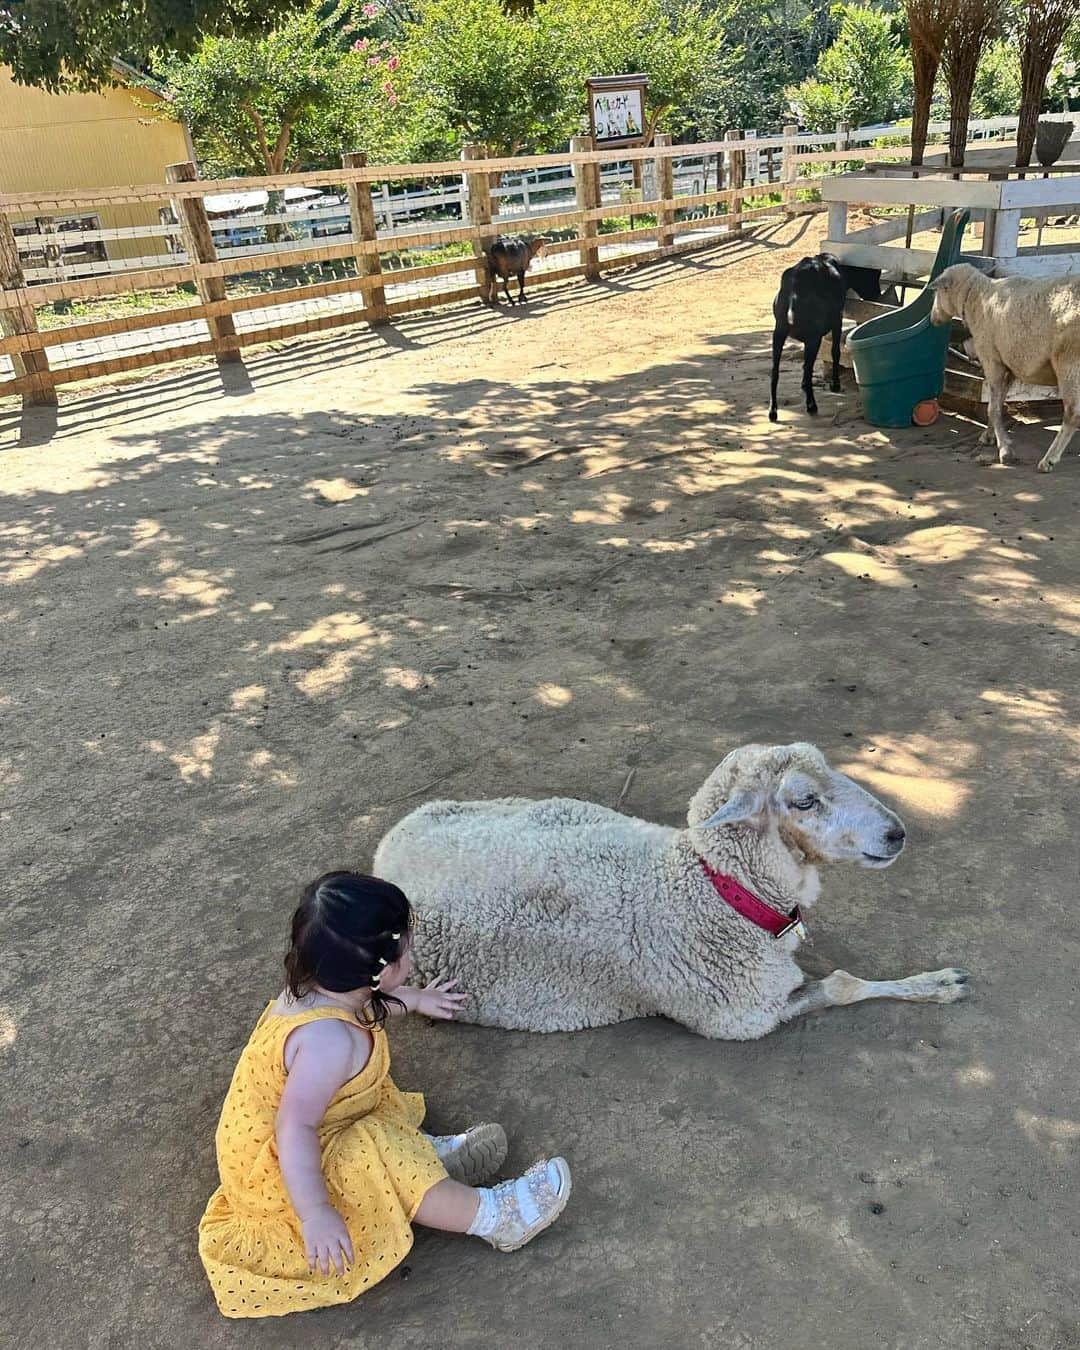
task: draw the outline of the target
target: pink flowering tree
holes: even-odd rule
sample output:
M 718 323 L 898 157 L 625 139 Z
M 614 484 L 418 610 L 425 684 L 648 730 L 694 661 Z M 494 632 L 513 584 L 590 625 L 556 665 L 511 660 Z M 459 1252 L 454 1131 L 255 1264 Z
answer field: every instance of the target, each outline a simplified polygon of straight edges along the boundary
M 168 63 L 162 72 L 172 93 L 171 113 L 186 120 L 205 171 L 216 174 L 243 173 L 274 174 L 339 164 L 342 149 L 359 149 L 383 158 L 404 142 L 405 127 L 396 80 L 400 59 L 381 34 L 379 6 L 343 0 L 333 6 L 312 2 L 264 38 L 211 38 L 204 41 L 190 59 Z

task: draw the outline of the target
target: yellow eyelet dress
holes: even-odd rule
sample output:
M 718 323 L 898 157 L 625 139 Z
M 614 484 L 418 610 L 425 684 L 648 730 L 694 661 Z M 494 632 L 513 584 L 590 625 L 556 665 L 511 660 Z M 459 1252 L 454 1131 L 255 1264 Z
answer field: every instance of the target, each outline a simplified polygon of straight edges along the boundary
M 334 1095 L 319 1130 L 323 1172 L 331 1202 L 341 1214 L 350 1233 L 356 1261 L 341 1275 L 308 1270 L 300 1224 L 293 1210 L 279 1169 L 274 1122 L 286 1080 L 283 1053 L 288 1034 L 300 1026 L 329 1016 L 355 1022 L 345 1010 L 323 1007 L 288 1016 L 270 1016 L 271 1003 L 261 1016 L 239 1060 L 223 1106 L 215 1139 L 221 1184 L 211 1198 L 199 1226 L 199 1251 L 221 1313 L 234 1318 L 273 1316 L 350 1301 L 383 1278 L 404 1259 L 414 1241 L 410 1222 L 427 1191 L 447 1176 L 432 1147 L 419 1132 L 425 1109 L 422 1094 L 400 1092 L 389 1076 L 390 1055 L 384 1030 L 372 1030 L 373 1049 L 366 1067 Z

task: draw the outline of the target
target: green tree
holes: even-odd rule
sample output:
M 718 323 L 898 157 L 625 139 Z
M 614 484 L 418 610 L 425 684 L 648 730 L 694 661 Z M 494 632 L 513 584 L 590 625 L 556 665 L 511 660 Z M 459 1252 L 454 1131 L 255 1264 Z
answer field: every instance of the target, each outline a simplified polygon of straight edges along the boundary
M 188 122 L 200 161 L 211 173 L 251 172 L 273 174 L 338 163 L 343 149 L 360 149 L 379 156 L 401 139 L 404 122 L 396 80 L 399 59 L 377 35 L 375 4 L 358 5 L 346 0 L 331 5 L 316 4 L 292 16 L 265 38 L 206 38 L 188 60 L 174 60 L 162 68 L 173 98 L 168 111 Z
M 894 32 L 891 19 L 879 11 L 855 5 L 844 7 L 839 32 L 834 42 L 820 56 L 815 74 L 787 91 L 791 107 L 798 120 L 812 130 L 831 129 L 839 119 L 855 126 L 890 120 L 907 105 L 910 95 L 911 65 Z
M 1020 56 L 1016 43 L 1001 38 L 988 46 L 978 64 L 970 113 L 977 119 L 1018 114 L 1022 90 Z
M 780 128 L 790 117 L 786 88 L 793 80 L 801 80 L 813 70 L 820 51 L 817 41 L 821 16 L 795 0 L 733 0 L 720 16 L 725 40 L 719 44 L 692 107 L 694 129 L 703 139 L 721 139 L 729 127 L 766 129 Z
M 568 57 L 579 93 L 581 114 L 588 112 L 583 89 L 585 77 L 635 73 L 647 75 L 645 140 L 648 144 L 659 127 L 676 134 L 693 124 L 703 88 L 719 78 L 722 87 L 730 77 L 733 52 L 722 50 L 723 12 L 696 0 L 550 0 L 537 12 L 559 35 L 559 45 Z
M 64 88 L 96 89 L 112 81 L 112 60 L 122 56 L 142 65 L 155 49 L 190 54 L 204 37 L 215 34 L 256 34 L 270 29 L 300 0 L 61 0 L 0 0 L 0 63 L 10 66 L 16 80 L 55 91 Z
M 508 13 L 499 0 L 426 0 L 414 21 L 403 26 L 403 79 L 417 123 L 414 134 L 431 147 L 442 141 L 449 153 L 467 141 L 483 144 L 491 154 L 547 149 L 563 144 L 577 125 L 572 67 L 559 43 L 557 29 L 544 14 L 517 17 Z

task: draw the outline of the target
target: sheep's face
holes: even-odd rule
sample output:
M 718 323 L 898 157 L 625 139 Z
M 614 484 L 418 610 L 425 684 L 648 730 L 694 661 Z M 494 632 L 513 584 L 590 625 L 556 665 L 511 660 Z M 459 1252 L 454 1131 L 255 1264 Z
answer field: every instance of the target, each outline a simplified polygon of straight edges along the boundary
M 688 820 L 693 831 L 703 833 L 745 822 L 761 829 L 774 826 L 786 846 L 812 863 L 854 861 L 867 868 L 885 868 L 895 861 L 904 847 L 905 829 L 898 816 L 845 775 L 831 768 L 822 754 L 813 745 L 797 744 L 778 747 L 747 746 L 727 757 L 693 799 Z
M 943 326 L 950 324 L 953 318 L 963 318 L 964 296 L 967 290 L 965 283 L 969 274 L 976 270 L 969 264 L 958 264 L 946 269 L 933 281 L 928 284 L 934 297 L 930 317 L 932 325 Z

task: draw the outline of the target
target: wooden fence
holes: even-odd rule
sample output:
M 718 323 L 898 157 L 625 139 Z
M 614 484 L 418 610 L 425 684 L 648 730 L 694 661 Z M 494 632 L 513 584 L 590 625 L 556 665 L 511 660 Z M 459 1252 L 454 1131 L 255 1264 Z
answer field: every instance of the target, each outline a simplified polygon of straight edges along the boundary
M 858 145 L 888 134 L 888 129 L 851 130 L 841 125 L 834 135 L 803 135 L 788 126 L 782 136 L 748 138 L 735 129 L 718 143 L 674 146 L 662 135 L 650 149 L 592 151 L 586 138 L 573 141 L 569 154 L 485 159 L 478 147 L 467 147 L 460 162 L 369 166 L 361 154 L 345 154 L 340 170 L 219 181 L 199 180 L 194 163 L 170 165 L 165 184 L 0 195 L 0 355 L 11 374 L 0 369 L 0 395 L 21 395 L 25 403 L 55 403 L 57 385 L 200 356 L 236 362 L 246 347 L 358 323 L 380 324 L 401 313 L 476 298 L 483 280 L 482 248 L 503 226 L 565 236 L 548 245 L 545 264 L 530 276 L 530 284 L 598 277 L 608 267 L 634 265 L 741 234 L 745 225 L 762 218 L 820 209 L 804 195 L 819 187 L 824 166 L 910 157 L 909 145 L 868 151 Z M 281 212 L 265 214 L 266 244 L 235 250 L 218 249 L 205 198 L 264 189 L 272 203 L 291 188 L 324 188 L 330 183 L 348 203 L 348 230 L 333 242 L 277 241 Z M 44 248 L 44 264 L 29 281 L 20 262 L 18 234 L 49 241 L 51 221 L 94 208 L 116 214 L 128 207 L 135 223 L 101 232 L 128 241 L 141 233 L 161 238 L 161 220 L 171 249 L 155 266 L 121 265 L 73 278 L 65 274 L 58 246 Z M 380 231 L 373 188 L 382 183 L 451 178 L 464 187 L 459 224 Z M 570 169 L 576 197 L 559 209 L 500 215 L 501 176 L 553 168 Z M 614 161 L 642 166 L 633 171 L 649 187 L 616 202 L 601 200 L 601 166 Z M 716 162 L 718 189 L 675 193 L 673 171 L 677 160 Z M 73 306 L 92 308 L 108 297 L 121 297 L 134 312 L 68 319 Z M 424 255 L 465 245 L 468 255 L 423 262 Z M 769 167 L 751 183 L 746 174 L 748 154 Z M 629 228 L 603 230 L 614 217 L 629 221 Z

